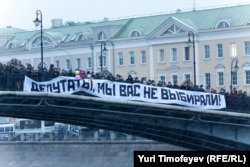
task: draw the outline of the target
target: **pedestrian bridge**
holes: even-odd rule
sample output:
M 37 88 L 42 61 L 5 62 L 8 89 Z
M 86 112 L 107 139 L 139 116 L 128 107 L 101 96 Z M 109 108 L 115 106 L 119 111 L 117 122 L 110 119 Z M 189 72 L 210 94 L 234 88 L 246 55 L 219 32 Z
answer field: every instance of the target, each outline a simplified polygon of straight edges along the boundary
M 0 116 L 7 117 L 35 119 L 61 122 L 94 128 L 110 130 L 143 137 L 150 139 L 197 150 L 250 150 L 250 114 L 221 110 L 207 110 L 173 105 L 157 104 L 132 101 L 122 101 L 79 95 L 69 95 L 50 93 L 32 92 L 32 93 L 8 91 L 0 91 Z

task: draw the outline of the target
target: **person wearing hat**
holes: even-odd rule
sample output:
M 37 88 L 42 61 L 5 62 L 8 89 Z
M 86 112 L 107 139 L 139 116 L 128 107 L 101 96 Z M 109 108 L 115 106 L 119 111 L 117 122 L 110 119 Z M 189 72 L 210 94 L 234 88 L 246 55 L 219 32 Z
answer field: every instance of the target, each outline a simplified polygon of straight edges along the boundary
M 205 88 L 204 90 L 203 85 L 202 83 L 199 88 L 199 89 L 201 92 L 205 92 Z

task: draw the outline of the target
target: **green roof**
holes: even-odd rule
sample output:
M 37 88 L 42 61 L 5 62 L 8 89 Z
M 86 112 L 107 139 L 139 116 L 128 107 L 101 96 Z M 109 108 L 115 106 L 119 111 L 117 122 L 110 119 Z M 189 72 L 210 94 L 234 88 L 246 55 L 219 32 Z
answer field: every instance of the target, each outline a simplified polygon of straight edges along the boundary
M 111 38 L 116 39 L 123 38 L 127 38 L 129 34 L 132 30 L 137 30 L 141 32 L 143 36 L 148 36 L 160 26 L 172 18 L 198 31 L 205 30 L 214 29 L 216 25 L 219 21 L 224 20 L 230 23 L 231 27 L 243 26 L 250 23 L 250 4 L 248 5 L 243 5 L 227 7 L 202 10 L 198 10 L 186 12 L 181 12 L 165 14 L 150 16 L 140 17 L 127 19 L 115 20 L 99 22 L 92 22 L 74 25 L 75 26 L 64 26 L 56 28 L 44 29 L 44 33 L 46 33 L 54 39 L 61 39 L 65 36 L 67 36 L 64 42 L 70 42 L 73 36 L 77 34 L 82 33 L 89 39 L 93 39 L 93 27 L 112 26 L 121 26 L 120 30 Z M 0 31 L 0 36 L 12 36 L 11 40 L 15 41 L 17 45 L 21 44 L 25 41 L 27 41 L 32 38 L 36 34 L 40 32 L 38 30 L 34 31 L 26 31 L 16 28 L 2 28 Z
M 14 28 L 9 26 L 5 28 L 0 28 L 0 36 L 6 37 L 10 37 L 14 36 L 15 33 L 20 32 L 25 32 L 25 30 L 18 28 Z
M 147 35 L 148 35 L 155 29 L 168 19 L 172 17 L 176 18 L 186 24 L 192 27 L 197 30 L 201 30 L 214 29 L 216 25 L 220 20 L 224 20 L 228 21 L 231 25 L 233 27 L 241 26 L 246 25 L 250 22 L 250 5 L 239 5 L 241 6 L 236 6 L 220 8 L 211 9 L 203 10 L 199 10 L 187 12 L 183 12 L 168 14 L 152 16 L 143 17 L 131 19 L 131 21 L 126 24 L 116 37 L 118 38 L 127 37 L 130 31 L 134 29 L 138 29 L 138 30 L 142 29 L 142 35 L 146 36 Z

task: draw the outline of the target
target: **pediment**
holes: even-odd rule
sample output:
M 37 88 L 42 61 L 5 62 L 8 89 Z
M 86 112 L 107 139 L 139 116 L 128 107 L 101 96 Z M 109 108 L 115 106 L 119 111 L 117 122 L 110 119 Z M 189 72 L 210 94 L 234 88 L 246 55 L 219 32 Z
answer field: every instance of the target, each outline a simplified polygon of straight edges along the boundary
M 179 71 L 180 70 L 180 66 L 174 65 L 172 65 L 168 67 L 168 70 L 172 72 L 175 71 Z
M 165 21 L 151 33 L 148 37 L 149 38 L 155 38 L 167 36 L 171 35 L 180 34 L 187 34 L 188 31 L 196 31 L 193 27 L 181 20 L 174 17 L 170 17 Z
M 224 68 L 225 70 L 225 66 L 221 64 L 219 64 L 215 66 L 215 69 L 220 69 Z
M 250 63 L 249 62 L 245 62 L 242 66 L 243 67 L 250 67 Z

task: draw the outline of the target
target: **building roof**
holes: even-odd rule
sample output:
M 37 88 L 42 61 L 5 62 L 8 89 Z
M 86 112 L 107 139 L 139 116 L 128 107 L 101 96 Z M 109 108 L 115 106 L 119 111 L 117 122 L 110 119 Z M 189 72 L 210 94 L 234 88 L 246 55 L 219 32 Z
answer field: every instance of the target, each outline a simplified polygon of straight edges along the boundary
M 5 27 L 7 28 L 0 28 L 0 36 L 3 37 L 10 37 L 14 36 L 15 33 L 20 32 L 25 32 L 25 30 L 19 28 L 15 28 L 10 26 Z
M 50 36 L 51 38 L 56 39 L 64 38 L 63 42 L 71 42 L 74 37 L 78 34 L 83 34 L 87 39 L 92 40 L 94 37 L 93 28 L 99 27 L 112 26 L 122 26 L 119 30 L 115 35 L 110 38 L 117 39 L 128 38 L 131 31 L 135 30 L 140 32 L 141 36 L 147 36 L 151 34 L 158 28 L 169 20 L 173 19 L 198 31 L 213 29 L 215 29 L 217 24 L 221 21 L 225 21 L 232 27 L 242 26 L 250 24 L 250 4 L 248 5 L 242 5 L 227 7 L 210 9 L 202 10 L 196 10 L 185 12 L 179 11 L 175 13 L 164 14 L 151 16 L 140 17 L 109 21 L 107 20 L 100 22 L 89 22 L 67 26 L 63 26 L 55 28 L 44 29 L 44 33 Z M 21 29 L 8 27 L 8 28 L 0 29 L 0 37 L 4 35 L 15 42 L 16 47 L 20 47 L 24 41 L 28 41 L 35 35 L 39 33 L 39 30 L 33 31 L 26 31 Z M 4 47 L 6 48 L 7 42 Z

